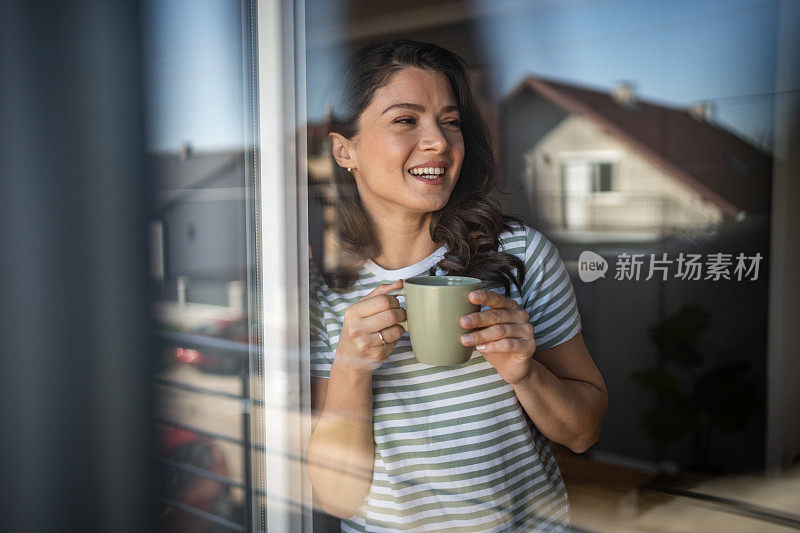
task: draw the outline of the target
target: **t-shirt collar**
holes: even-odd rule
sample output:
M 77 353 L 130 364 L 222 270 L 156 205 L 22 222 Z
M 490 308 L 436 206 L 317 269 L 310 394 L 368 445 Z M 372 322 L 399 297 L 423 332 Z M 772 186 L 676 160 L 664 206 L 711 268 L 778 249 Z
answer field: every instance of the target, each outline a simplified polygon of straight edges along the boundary
M 447 245 L 442 245 L 441 247 L 425 258 L 415 264 L 395 270 L 388 270 L 381 267 L 371 260 L 367 260 L 364 264 L 363 269 L 382 280 L 395 281 L 401 279 L 405 279 L 423 274 L 427 272 L 443 258 L 447 250 Z

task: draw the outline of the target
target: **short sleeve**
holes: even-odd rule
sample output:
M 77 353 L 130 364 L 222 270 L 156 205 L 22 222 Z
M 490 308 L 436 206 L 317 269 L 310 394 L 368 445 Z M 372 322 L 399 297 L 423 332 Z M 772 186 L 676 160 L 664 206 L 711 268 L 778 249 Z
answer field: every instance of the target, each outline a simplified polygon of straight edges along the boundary
M 530 320 L 534 327 L 534 335 L 538 351 L 554 347 L 574 337 L 581 329 L 581 321 L 571 280 L 556 247 L 541 233 L 531 228 L 526 228 L 525 268 L 526 272 L 523 288 L 523 306 L 530 316 Z
M 325 316 L 325 310 L 327 306 L 325 296 L 325 283 L 315 265 L 311 262 L 310 266 L 309 303 L 310 331 L 310 371 L 312 377 L 323 378 L 329 378 L 330 370 L 333 360 L 334 354 L 331 348 L 327 332 Z

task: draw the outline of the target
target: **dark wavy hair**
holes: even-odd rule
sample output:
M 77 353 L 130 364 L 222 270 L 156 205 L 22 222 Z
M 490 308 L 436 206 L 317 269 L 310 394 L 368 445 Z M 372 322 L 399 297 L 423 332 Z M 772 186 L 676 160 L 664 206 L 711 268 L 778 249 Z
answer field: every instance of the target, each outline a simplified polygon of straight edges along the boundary
M 523 224 L 518 218 L 502 215 L 498 196 L 500 175 L 492 149 L 490 134 L 469 84 L 466 67 L 459 56 L 437 45 L 402 39 L 374 43 L 359 49 L 346 62 L 338 101 L 328 130 L 351 139 L 359 133 L 359 117 L 370 104 L 376 91 L 388 83 L 395 73 L 409 66 L 439 72 L 449 80 L 460 111 L 465 154 L 459 177 L 446 205 L 431 216 L 430 233 L 434 243 L 447 245 L 448 250 L 438 266 L 451 275 L 471 276 L 483 280 L 485 285 L 503 286 L 507 296 L 513 282 L 522 293 L 524 263 L 513 255 L 498 251 L 501 232 L 512 229 L 511 223 Z M 373 259 L 380 254 L 380 245 L 374 233 L 370 219 L 361 202 L 354 176 L 334 163 L 334 178 L 337 200 L 336 232 L 339 244 L 344 252 L 361 259 Z M 338 289 L 348 288 L 355 280 L 357 272 L 341 270 L 322 273 L 329 286 Z

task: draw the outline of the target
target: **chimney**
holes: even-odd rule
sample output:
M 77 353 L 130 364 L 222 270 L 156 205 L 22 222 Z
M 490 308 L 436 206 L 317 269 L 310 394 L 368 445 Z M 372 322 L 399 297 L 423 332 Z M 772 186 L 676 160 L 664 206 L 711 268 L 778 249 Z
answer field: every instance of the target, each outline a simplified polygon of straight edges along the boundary
M 626 109 L 631 109 L 636 107 L 636 103 L 635 88 L 633 83 L 628 81 L 622 81 L 615 86 L 611 94 L 612 97 L 617 104 Z
M 688 111 L 693 118 L 698 121 L 703 122 L 708 122 L 712 118 L 713 114 L 713 103 L 709 101 L 701 101 L 695 103 L 690 106 Z

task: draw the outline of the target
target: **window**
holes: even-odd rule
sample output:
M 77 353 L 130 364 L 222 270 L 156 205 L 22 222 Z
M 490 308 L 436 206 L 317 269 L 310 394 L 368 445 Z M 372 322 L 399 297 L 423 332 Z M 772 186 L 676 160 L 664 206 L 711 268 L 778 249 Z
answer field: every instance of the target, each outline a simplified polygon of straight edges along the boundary
M 614 176 L 616 172 L 617 163 L 606 160 L 597 160 L 580 157 L 575 157 L 564 160 L 561 167 L 562 173 L 562 183 L 565 196 L 573 196 L 601 192 L 611 192 L 616 190 Z
M 257 24 L 276 24 L 280 17 L 271 11 L 256 17 L 256 3 L 216 1 L 199 4 L 190 0 L 149 0 L 144 3 L 143 35 L 148 154 L 155 191 L 151 229 L 151 270 L 154 282 L 153 315 L 160 333 L 160 364 L 154 380 L 158 461 L 161 473 L 159 523 L 160 531 L 266 531 L 270 504 L 264 495 L 281 491 L 264 481 L 267 458 L 265 405 L 273 405 L 263 381 L 271 338 L 287 337 L 271 333 L 265 316 L 288 289 L 286 282 L 261 255 L 261 227 L 276 225 L 262 214 L 275 211 L 284 202 L 271 191 L 260 197 L 259 140 L 272 135 L 267 126 L 258 129 L 257 110 L 271 107 L 282 93 L 257 94 L 258 57 L 285 53 L 281 47 L 268 41 L 256 55 Z M 282 262 L 286 251 L 273 243 L 270 257 Z M 271 446 L 280 449 L 281 431 L 270 432 Z M 272 520 L 270 531 L 291 530 Z M 276 79 L 270 72 L 262 87 Z M 284 144 L 273 142 L 280 155 Z M 274 350 L 285 358 L 287 350 Z
M 610 192 L 614 190 L 613 185 L 613 176 L 615 165 L 610 162 L 591 162 L 592 172 L 592 192 Z

